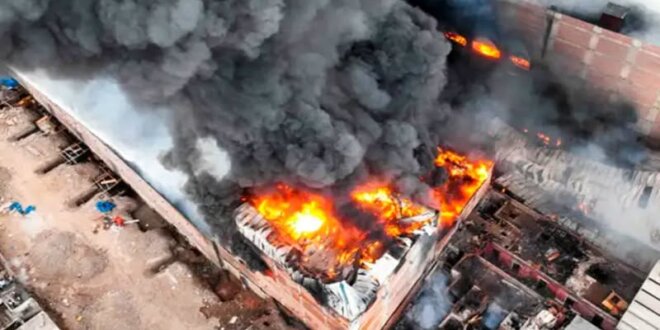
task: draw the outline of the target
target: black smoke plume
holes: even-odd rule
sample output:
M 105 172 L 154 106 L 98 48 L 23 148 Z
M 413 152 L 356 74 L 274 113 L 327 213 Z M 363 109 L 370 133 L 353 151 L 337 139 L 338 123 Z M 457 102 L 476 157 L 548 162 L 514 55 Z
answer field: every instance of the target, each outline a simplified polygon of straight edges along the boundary
M 439 103 L 438 97 L 446 83 L 445 62 L 450 47 L 437 31 L 435 21 L 422 12 L 396 0 L 167 0 L 147 1 L 125 0 L 3 0 L 0 4 L 0 58 L 12 67 L 25 71 L 41 67 L 52 73 L 83 78 L 99 74 L 117 77 L 125 91 L 136 103 L 170 104 L 175 120 L 168 123 L 176 144 L 164 161 L 190 175 L 187 190 L 211 223 L 221 221 L 240 196 L 240 189 L 281 181 L 322 189 L 373 173 L 398 181 L 412 193 L 425 189 L 423 184 L 415 181 L 423 167 L 415 157 L 415 150 L 432 137 L 447 115 L 446 107 Z M 213 169 L 203 150 L 221 149 L 228 153 L 231 165 L 227 175 Z

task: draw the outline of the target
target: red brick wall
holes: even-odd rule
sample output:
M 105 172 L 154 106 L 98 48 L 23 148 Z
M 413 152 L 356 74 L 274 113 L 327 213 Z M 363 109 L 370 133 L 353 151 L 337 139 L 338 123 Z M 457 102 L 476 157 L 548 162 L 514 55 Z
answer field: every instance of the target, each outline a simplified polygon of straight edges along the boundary
M 541 57 L 546 33 L 548 25 L 548 18 L 544 9 L 538 6 L 524 2 L 512 2 L 505 0 L 501 0 L 497 2 L 498 20 L 503 33 L 522 37 L 522 41 L 526 44 L 527 48 L 530 52 L 530 56 L 537 58 Z
M 542 7 L 529 3 L 507 0 L 500 0 L 500 20 L 516 32 L 520 33 L 527 42 L 536 61 L 545 61 L 559 70 L 567 76 L 574 76 L 577 84 L 585 84 L 601 91 L 603 96 L 612 100 L 623 99 L 631 101 L 637 108 L 639 117 L 638 126 L 639 131 L 655 139 L 660 139 L 660 47 L 645 44 L 630 37 L 612 32 L 568 16 L 548 11 Z M 546 53 L 542 58 L 542 52 L 547 36 Z

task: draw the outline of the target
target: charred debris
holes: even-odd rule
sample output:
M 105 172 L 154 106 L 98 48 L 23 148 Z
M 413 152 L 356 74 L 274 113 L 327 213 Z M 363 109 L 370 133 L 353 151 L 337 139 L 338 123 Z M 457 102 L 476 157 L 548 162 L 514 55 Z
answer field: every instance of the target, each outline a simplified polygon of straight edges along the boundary
M 422 290 L 399 323 L 396 329 L 544 329 L 563 329 L 574 323 L 585 324 L 601 329 L 614 329 L 643 283 L 645 272 L 632 267 L 587 242 L 551 218 L 536 211 L 501 191 L 492 188 L 474 212 L 461 224 L 441 256 L 433 273 L 427 279 Z

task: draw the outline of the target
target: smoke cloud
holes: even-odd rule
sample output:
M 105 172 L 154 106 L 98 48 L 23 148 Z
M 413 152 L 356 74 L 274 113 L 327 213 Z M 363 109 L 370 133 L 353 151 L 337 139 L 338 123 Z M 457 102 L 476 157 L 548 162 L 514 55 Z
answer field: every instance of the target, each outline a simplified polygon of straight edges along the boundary
M 216 221 L 238 196 L 237 189 L 282 181 L 322 189 L 375 172 L 394 180 L 418 176 L 423 167 L 415 157 L 414 150 L 433 136 L 437 126 L 448 114 L 439 103 L 439 94 L 446 84 L 445 62 L 450 46 L 436 30 L 436 21 L 401 1 L 391 0 L 248 0 L 207 1 L 203 0 L 162 0 L 145 2 L 126 0 L 79 1 L 11 0 L 0 3 L 0 37 L 4 46 L 0 53 L 0 59 L 25 73 L 38 67 L 52 74 L 82 79 L 102 75 L 117 78 L 123 91 L 141 108 L 170 108 L 162 121 L 168 125 L 174 146 L 163 160 L 171 168 L 183 171 L 189 178 L 186 189 L 208 219 Z M 422 183 L 419 188 L 409 187 L 411 191 L 424 190 Z
M 479 140 L 480 134 L 472 134 L 473 117 L 453 116 L 456 111 L 481 114 L 484 121 L 496 114 L 522 127 L 538 128 L 549 134 L 578 142 L 573 147 L 630 165 L 639 161 L 638 137 L 630 127 L 636 122 L 635 110 L 624 103 L 613 105 L 590 93 L 576 88 L 541 67 L 523 78 L 500 74 L 482 77 L 478 74 L 465 74 L 451 66 L 452 82 L 449 89 L 446 64 L 450 46 L 437 31 L 435 19 L 399 0 L 160 0 L 144 2 L 133 0 L 100 0 L 96 2 L 77 0 L 7 0 L 0 2 L 0 60 L 25 73 L 39 67 L 52 75 L 83 80 L 103 75 L 118 80 L 120 89 L 154 126 L 167 126 L 171 150 L 161 159 L 172 171 L 188 176 L 184 189 L 208 222 L 229 238 L 228 214 L 234 209 L 243 189 L 279 181 L 321 189 L 343 187 L 375 173 L 396 183 L 402 192 L 419 197 L 429 188 L 417 179 L 432 162 L 420 160 L 420 150 L 436 145 L 448 135 L 459 136 L 461 141 Z M 483 6 L 484 2 L 470 1 L 465 6 Z M 450 128 L 446 121 L 459 119 Z M 490 12 L 481 7 L 472 12 Z M 125 117 L 119 112 L 111 118 Z
M 532 1 L 547 6 L 553 6 L 562 11 L 588 21 L 597 22 L 609 2 L 611 2 L 629 7 L 630 11 L 623 28 L 622 32 L 646 42 L 660 44 L 660 2 L 654 1 L 632 0 L 593 0 L 581 1 L 559 0 L 534 0 Z
M 637 109 L 630 103 L 623 99 L 613 101 L 606 95 L 587 85 L 576 84 L 574 80 L 555 72 L 553 68 L 545 67 L 541 63 L 530 74 L 514 77 L 494 74 L 486 83 L 487 93 L 479 89 L 463 103 L 468 113 L 476 113 L 482 117 L 497 115 L 515 126 L 520 130 L 527 130 L 529 136 L 534 140 L 538 132 L 551 137 L 553 148 L 559 140 L 562 148 L 583 156 L 620 167 L 632 168 L 640 164 L 647 156 L 647 149 L 643 142 L 643 136 L 635 129 L 638 121 Z M 484 118 L 476 120 L 483 122 Z
M 440 272 L 435 272 L 427 278 L 423 288 L 413 303 L 410 309 L 406 315 L 406 321 L 410 322 L 414 329 L 431 329 L 436 328 L 440 323 L 449 313 L 452 307 L 453 303 L 452 299 L 448 291 L 447 285 L 448 279 L 444 273 Z

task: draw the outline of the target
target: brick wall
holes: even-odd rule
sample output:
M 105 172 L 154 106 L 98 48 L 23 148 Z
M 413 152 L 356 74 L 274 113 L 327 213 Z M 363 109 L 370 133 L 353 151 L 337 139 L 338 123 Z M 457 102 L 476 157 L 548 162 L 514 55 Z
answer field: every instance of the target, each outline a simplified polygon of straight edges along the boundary
M 515 263 L 520 267 L 517 273 L 511 270 L 513 277 L 518 280 L 527 279 L 545 282 L 555 301 L 562 304 L 569 298 L 574 302 L 570 308 L 584 318 L 589 320 L 593 319 L 596 315 L 602 318 L 602 323 L 601 328 L 609 330 L 614 330 L 618 322 L 616 318 L 605 312 L 591 302 L 584 298 L 575 294 L 563 285 L 518 256 L 515 255 L 506 249 L 493 243 L 489 243 L 484 249 L 482 255 L 486 260 L 495 262 L 494 264 L 512 269 Z
M 660 140 L 660 47 L 646 44 L 627 36 L 615 33 L 572 17 L 550 11 L 531 3 L 518 0 L 501 0 L 499 4 L 500 10 L 500 21 L 505 23 L 505 30 L 517 31 L 527 43 L 535 61 L 544 61 L 565 75 L 575 77 L 576 84 L 581 84 L 596 88 L 602 96 L 614 101 L 620 99 L 631 101 L 636 106 L 639 118 L 637 128 L 654 140 Z

